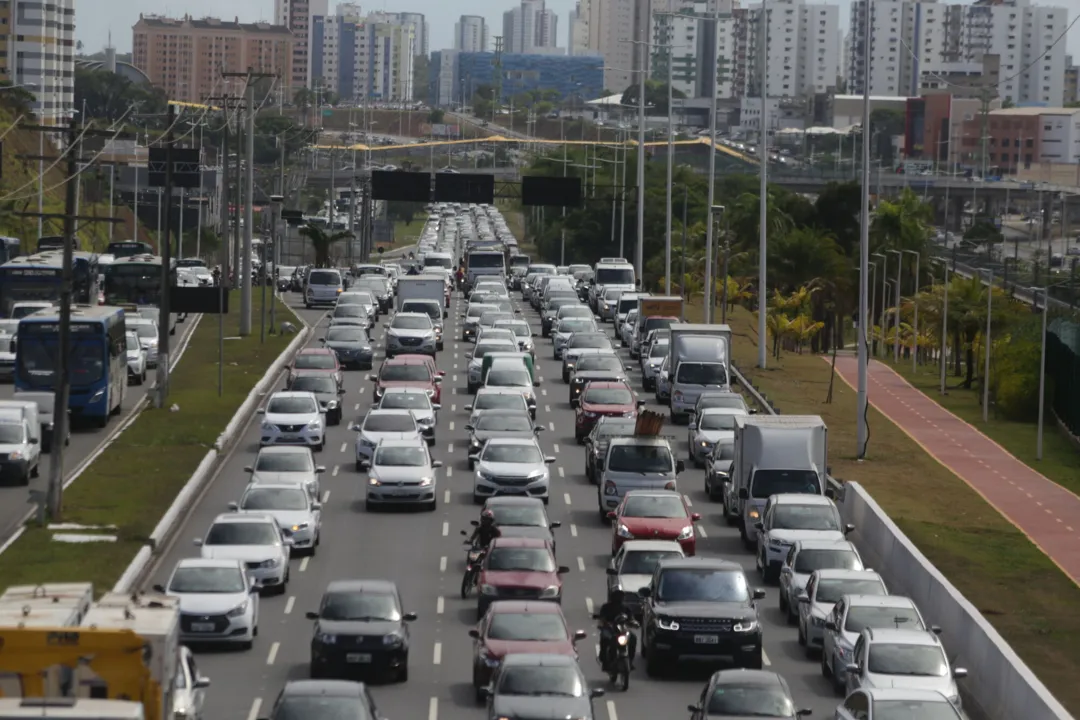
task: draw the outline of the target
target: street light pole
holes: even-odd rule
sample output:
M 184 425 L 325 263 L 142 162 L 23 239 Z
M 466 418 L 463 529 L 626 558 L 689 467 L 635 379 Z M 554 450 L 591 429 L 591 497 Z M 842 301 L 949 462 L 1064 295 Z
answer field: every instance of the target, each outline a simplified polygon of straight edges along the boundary
M 983 381 L 983 423 L 988 422 L 989 380 L 991 349 L 991 324 L 992 302 L 993 278 L 993 271 L 988 269 L 986 334 L 984 339 L 985 349 L 984 374 Z
M 918 300 L 921 256 L 918 251 L 904 250 L 903 252 L 911 254 L 915 256 L 916 263 L 915 268 L 915 279 L 913 291 L 913 304 L 914 308 L 913 331 L 912 368 L 913 374 L 917 373 L 917 358 L 919 342 L 918 323 Z
M 864 0 L 863 55 L 864 64 L 863 83 L 862 144 L 862 173 L 859 260 L 859 295 L 860 341 L 858 345 L 857 433 L 857 458 L 864 459 L 866 455 L 869 433 L 867 417 L 868 405 L 868 367 L 867 328 L 869 324 L 868 311 L 868 280 L 870 211 L 869 206 L 869 130 L 870 108 L 871 16 L 872 0 Z
M 637 174 L 637 245 L 635 259 L 638 286 L 643 289 L 644 212 L 646 199 L 645 194 L 645 95 L 646 85 L 645 78 L 646 72 L 647 46 L 643 38 L 639 45 L 639 82 L 638 127 Z
M 715 200 L 716 148 L 716 129 L 717 99 L 719 88 L 719 77 L 716 69 L 719 57 L 719 50 L 714 36 L 710 55 L 712 66 L 712 81 L 710 95 L 709 120 L 710 124 L 709 135 L 709 154 L 707 204 L 710 209 L 713 205 Z M 714 235 L 713 222 L 708 222 L 706 228 L 705 277 L 704 300 L 704 321 L 708 324 L 712 324 L 714 312 L 713 301 L 715 285 L 713 261 L 714 247 Z M 718 28 L 719 20 L 719 3 L 716 3 L 712 17 L 714 28 Z M 765 337 L 759 336 L 759 344 L 765 344 Z
M 902 261 L 903 255 L 901 251 L 895 250 L 887 251 L 897 253 L 897 267 L 895 297 L 894 316 L 894 363 L 899 363 L 900 331 L 900 316 L 901 294 L 902 266 Z
M 1036 460 L 1042 460 L 1043 452 L 1043 437 L 1045 402 L 1046 349 L 1048 304 L 1048 288 L 1043 288 L 1043 308 L 1041 330 L 1041 343 L 1039 387 L 1037 432 Z
M 667 133 L 667 167 L 666 210 L 665 281 L 665 295 L 671 296 L 672 223 L 673 161 L 674 148 L 673 139 L 673 113 L 672 109 L 673 97 L 672 85 L 673 81 L 673 52 L 674 48 L 669 35 L 667 49 L 667 112 L 668 116 Z
M 769 13 L 767 3 L 763 0 L 760 17 L 762 28 L 760 33 L 761 55 L 761 83 L 760 96 L 761 102 L 759 150 L 760 157 L 759 243 L 758 314 L 758 367 L 764 369 L 766 365 L 767 355 L 767 315 L 766 311 L 767 297 L 766 279 L 767 273 L 767 214 L 768 210 L 767 187 L 768 140 L 767 135 L 767 82 Z
M 948 308 L 949 271 L 947 260 L 942 260 L 942 264 L 944 273 L 943 290 L 942 327 L 941 341 L 940 388 L 940 394 L 947 395 L 946 388 L 947 362 L 947 351 L 948 323 L 947 324 Z

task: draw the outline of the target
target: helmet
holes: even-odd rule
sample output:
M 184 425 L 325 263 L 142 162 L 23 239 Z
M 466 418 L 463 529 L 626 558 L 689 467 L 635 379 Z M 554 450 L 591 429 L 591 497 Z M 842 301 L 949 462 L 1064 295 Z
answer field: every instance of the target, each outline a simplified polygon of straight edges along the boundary
M 609 596 L 611 603 L 618 604 L 622 603 L 624 596 L 624 591 L 620 589 L 612 590 Z
M 482 525 L 490 525 L 494 524 L 495 518 L 493 511 L 489 509 L 482 511 L 480 521 Z

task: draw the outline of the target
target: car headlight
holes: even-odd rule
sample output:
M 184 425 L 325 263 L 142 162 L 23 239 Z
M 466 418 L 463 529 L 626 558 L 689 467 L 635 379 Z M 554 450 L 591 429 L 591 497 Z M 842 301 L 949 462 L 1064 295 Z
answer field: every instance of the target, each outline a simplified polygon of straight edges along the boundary
M 733 626 L 733 632 L 751 632 L 757 629 L 758 625 L 758 620 L 744 620 L 737 623 Z
M 619 635 L 617 639 L 617 643 L 621 646 L 626 646 L 630 638 L 626 635 Z
M 548 475 L 547 471 L 542 469 L 533 472 L 528 475 L 528 480 L 535 480 L 546 479 Z
M 749 518 L 755 520 L 760 517 L 758 509 L 749 509 L 748 514 Z
M 480 587 L 480 593 L 486 595 L 496 595 L 498 591 L 494 586 L 487 584 L 482 584 Z
M 656 617 L 657 625 L 660 630 L 673 631 L 678 631 L 680 627 L 678 621 L 660 617 Z
M 403 639 L 399 634 L 392 633 L 384 636 L 382 640 L 384 646 L 394 647 L 403 644 Z
M 15 451 L 17 452 L 12 452 L 8 454 L 8 460 L 20 460 L 24 459 L 24 454 L 21 452 Z
M 272 558 L 259 563 L 257 567 L 265 569 L 273 568 L 278 566 L 281 562 L 280 558 Z
M 558 597 L 560 591 L 560 587 L 552 585 L 547 587 L 542 590 L 539 596 L 541 598 L 551 598 Z
M 322 425 L 322 420 L 317 418 L 308 424 L 307 428 L 313 430 L 317 430 L 321 429 Z
M 629 530 L 625 524 L 619 524 L 617 528 L 617 535 L 625 539 L 632 539 L 634 536 Z
M 309 522 L 303 522 L 298 524 L 292 525 L 290 529 L 293 532 L 295 532 L 307 529 L 309 526 Z
M 104 397 L 105 389 L 103 388 L 95 393 L 88 402 L 92 403 L 100 400 Z
M 327 403 L 327 408 L 328 410 L 332 410 L 337 409 L 338 405 L 337 401 L 332 400 Z
M 227 613 L 227 617 L 233 618 L 243 616 L 247 612 L 249 605 L 249 601 L 244 601 L 243 603 L 231 610 Z
M 424 487 L 432 485 L 434 481 L 432 477 L 422 477 L 419 481 L 419 486 Z
M 694 534 L 694 529 L 692 525 L 688 525 L 683 528 L 682 529 L 677 537 L 678 540 L 686 540 L 692 538 Z
M 493 475 L 489 473 L 482 471 L 478 470 L 476 473 L 478 479 L 488 481 L 493 481 Z
M 276 429 L 275 425 L 269 422 L 263 422 L 261 428 L 265 431 L 271 431 Z
M 369 486 L 377 487 L 382 485 L 381 481 L 375 477 L 370 477 L 368 482 Z
M 328 634 L 320 632 L 316 632 L 315 637 L 316 642 L 324 644 L 336 644 L 337 640 L 337 636 L 332 634 Z
M 361 446 L 365 447 L 372 448 L 376 447 L 376 442 L 366 437 L 361 437 L 360 442 Z

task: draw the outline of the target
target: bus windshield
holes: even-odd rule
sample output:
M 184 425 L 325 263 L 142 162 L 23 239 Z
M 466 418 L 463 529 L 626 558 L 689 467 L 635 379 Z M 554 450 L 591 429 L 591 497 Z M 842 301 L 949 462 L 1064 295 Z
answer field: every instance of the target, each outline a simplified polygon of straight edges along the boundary
M 144 254 L 154 255 L 154 248 L 148 243 L 140 241 L 121 241 L 119 242 L 112 242 L 107 245 L 106 253 L 112 255 L 117 259 Z
M 61 279 L 61 267 L 31 266 L 11 264 L 0 268 L 0 316 L 12 317 L 12 306 L 19 302 L 55 302 L 59 300 Z
M 31 387 L 44 389 L 55 387 L 55 376 L 59 344 L 59 336 L 21 332 L 17 355 L 17 372 L 21 380 Z M 94 384 L 103 378 L 106 366 L 104 337 L 73 332 L 69 369 L 72 387 L 76 387 Z
M 149 263 L 122 263 L 109 266 L 105 279 L 105 302 L 114 305 L 132 303 L 140 305 L 151 305 L 160 306 L 161 298 L 161 265 Z
M 468 258 L 469 268 L 502 268 L 504 265 L 504 257 L 502 253 L 492 252 L 487 252 L 483 253 L 471 253 Z

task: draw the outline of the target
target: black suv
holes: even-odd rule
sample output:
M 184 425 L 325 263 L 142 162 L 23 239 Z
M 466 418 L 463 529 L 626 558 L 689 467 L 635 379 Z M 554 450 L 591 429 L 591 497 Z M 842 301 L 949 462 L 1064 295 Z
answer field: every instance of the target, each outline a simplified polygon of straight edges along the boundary
M 730 657 L 735 666 L 754 669 L 762 668 L 762 633 L 755 602 L 765 597 L 764 590 L 750 588 L 743 568 L 738 563 L 712 558 L 690 557 L 665 559 L 658 563 L 649 586 L 639 591 L 643 598 L 642 653 L 647 662 L 646 669 L 649 676 L 656 676 L 672 663 L 684 658 L 707 660 Z

